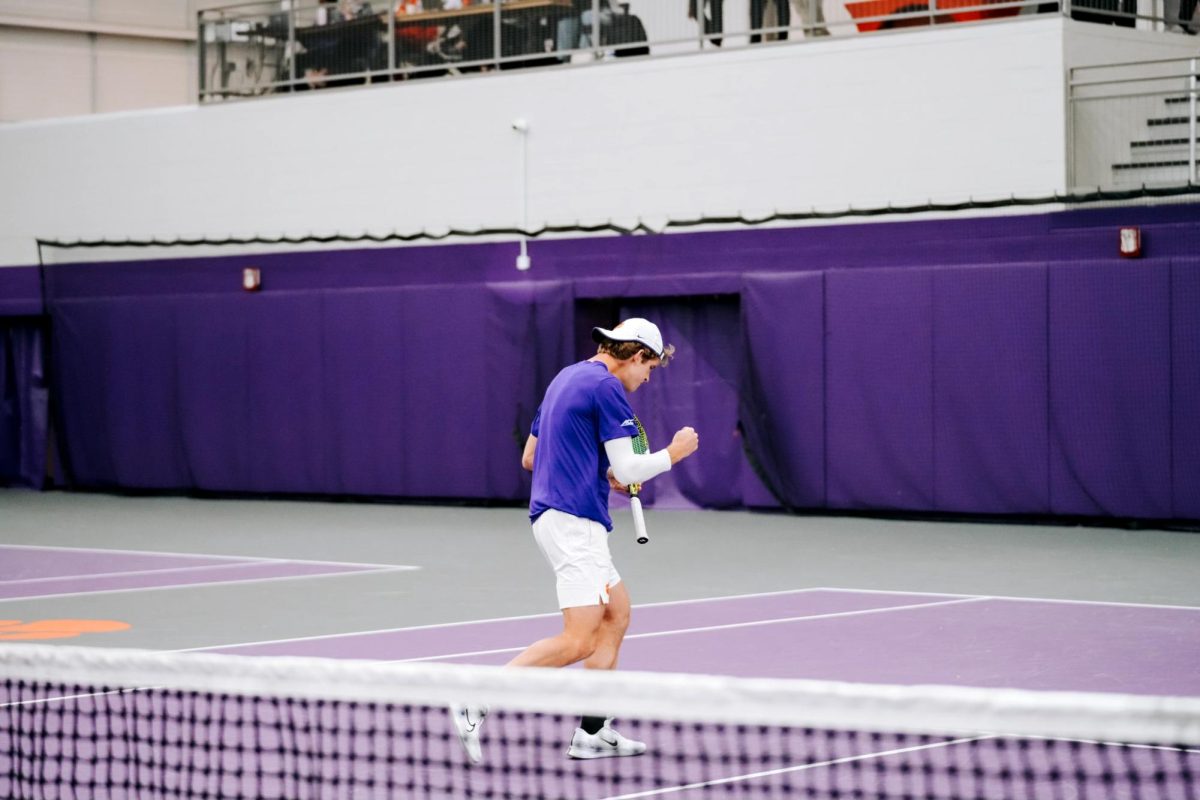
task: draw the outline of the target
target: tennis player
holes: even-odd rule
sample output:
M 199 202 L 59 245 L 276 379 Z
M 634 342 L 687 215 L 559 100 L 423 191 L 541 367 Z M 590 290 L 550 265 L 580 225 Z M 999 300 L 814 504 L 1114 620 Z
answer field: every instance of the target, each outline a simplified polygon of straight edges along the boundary
M 630 617 L 630 597 L 612 562 L 607 538 L 613 527 L 608 508 L 609 488 L 627 493 L 629 484 L 645 482 L 698 450 L 698 435 L 690 426 L 680 429 L 666 448 L 653 453 L 635 454 L 631 441 L 637 430 L 626 394 L 635 391 L 672 357 L 675 348 L 664 344 L 658 326 L 642 318 L 629 318 L 611 330 L 595 327 L 592 336 L 599 346 L 596 356 L 564 368 L 550 384 L 534 419 L 521 464 L 533 472 L 530 511 L 534 538 L 556 575 L 558 600 L 563 616 L 563 630 L 558 635 L 535 642 L 509 662 L 508 666 L 562 667 L 583 660 L 585 668 L 614 670 Z M 573 736 L 567 755 L 578 759 L 641 755 L 646 744 L 621 736 L 604 717 L 583 717 Z M 471 762 L 481 761 L 480 729 L 487 708 L 456 706 L 451 713 L 459 736 Z

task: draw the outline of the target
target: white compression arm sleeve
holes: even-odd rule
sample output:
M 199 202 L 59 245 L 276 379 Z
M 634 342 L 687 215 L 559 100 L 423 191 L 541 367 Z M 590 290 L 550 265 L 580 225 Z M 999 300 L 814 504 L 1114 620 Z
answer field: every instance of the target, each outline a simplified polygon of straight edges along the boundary
M 621 483 L 625 485 L 641 483 L 671 469 L 671 459 L 666 449 L 646 454 L 638 454 L 633 451 L 631 436 L 604 441 L 604 447 L 615 477 Z

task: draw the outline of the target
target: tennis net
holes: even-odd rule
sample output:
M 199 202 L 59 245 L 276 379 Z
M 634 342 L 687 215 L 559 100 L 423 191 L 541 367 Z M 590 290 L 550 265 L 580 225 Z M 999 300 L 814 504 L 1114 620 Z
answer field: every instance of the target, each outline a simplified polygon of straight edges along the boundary
M 11 644 L 0 647 L 0 798 L 123 800 L 137 798 L 688 798 L 933 798 L 983 800 L 1098 798 L 1200 798 L 1200 699 L 728 678 L 709 676 L 493 668 L 480 666 L 229 656 Z M 648 743 L 641 757 L 570 760 L 565 751 L 580 714 L 615 715 L 622 734 Z M 493 709 L 482 729 L 483 763 L 468 764 L 446 710 L 449 703 L 487 704 Z

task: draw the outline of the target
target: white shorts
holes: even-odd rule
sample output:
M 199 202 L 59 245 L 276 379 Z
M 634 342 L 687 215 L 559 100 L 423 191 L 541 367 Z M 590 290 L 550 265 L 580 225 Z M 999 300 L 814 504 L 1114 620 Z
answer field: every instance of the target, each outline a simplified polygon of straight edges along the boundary
M 536 542 L 555 573 L 557 580 L 557 594 L 560 608 L 591 606 L 609 603 L 609 589 L 621 581 L 612 561 L 608 544 L 608 531 L 599 523 L 550 508 L 541 514 L 532 526 Z

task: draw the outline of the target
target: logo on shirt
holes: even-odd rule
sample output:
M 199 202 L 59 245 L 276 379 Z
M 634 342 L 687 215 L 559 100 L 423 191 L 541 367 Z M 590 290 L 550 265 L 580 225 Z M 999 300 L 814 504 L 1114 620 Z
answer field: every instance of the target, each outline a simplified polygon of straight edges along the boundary
M 625 419 L 621 424 L 622 428 L 623 427 L 627 426 L 636 428 L 636 423 L 634 419 Z

